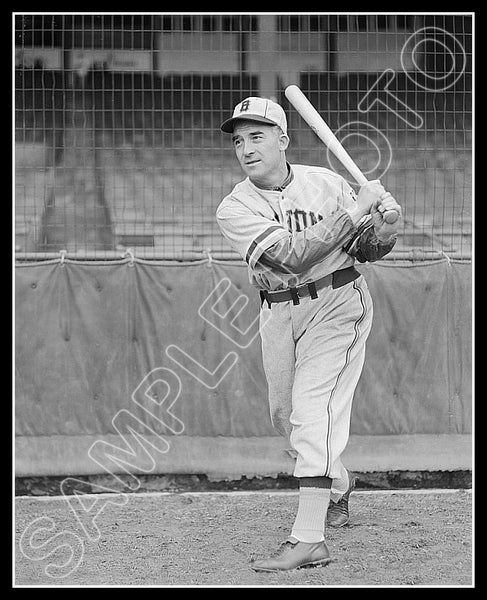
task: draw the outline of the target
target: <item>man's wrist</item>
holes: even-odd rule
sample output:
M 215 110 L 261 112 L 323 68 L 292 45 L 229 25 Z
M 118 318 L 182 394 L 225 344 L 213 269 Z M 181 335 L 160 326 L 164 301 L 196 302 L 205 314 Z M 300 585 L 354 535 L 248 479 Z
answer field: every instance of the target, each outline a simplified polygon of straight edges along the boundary
M 365 211 L 357 206 L 352 207 L 354 208 L 346 209 L 352 221 L 354 226 L 356 226 L 360 221 L 367 213 L 368 212 L 363 212 Z

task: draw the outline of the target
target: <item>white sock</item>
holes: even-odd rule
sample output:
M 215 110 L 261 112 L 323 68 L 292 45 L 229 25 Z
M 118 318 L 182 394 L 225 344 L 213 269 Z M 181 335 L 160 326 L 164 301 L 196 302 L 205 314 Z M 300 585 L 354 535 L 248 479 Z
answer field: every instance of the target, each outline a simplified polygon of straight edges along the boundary
M 307 543 L 316 543 L 324 540 L 325 520 L 330 497 L 330 489 L 326 488 L 300 487 L 298 509 L 291 535 L 298 540 Z

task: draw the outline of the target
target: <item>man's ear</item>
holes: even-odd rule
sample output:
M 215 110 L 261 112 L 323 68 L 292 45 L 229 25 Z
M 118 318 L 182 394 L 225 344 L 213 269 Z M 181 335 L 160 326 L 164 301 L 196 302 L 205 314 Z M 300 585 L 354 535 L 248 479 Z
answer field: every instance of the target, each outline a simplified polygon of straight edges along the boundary
M 288 136 L 284 133 L 283 132 L 279 134 L 279 146 L 281 151 L 285 151 L 288 148 L 290 140 Z

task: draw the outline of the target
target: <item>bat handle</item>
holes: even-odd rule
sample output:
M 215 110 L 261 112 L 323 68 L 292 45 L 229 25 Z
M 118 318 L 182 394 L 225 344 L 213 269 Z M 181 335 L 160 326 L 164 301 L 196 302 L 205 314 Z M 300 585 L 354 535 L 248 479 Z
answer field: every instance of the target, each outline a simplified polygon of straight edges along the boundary
M 397 221 L 399 217 L 399 213 L 394 210 L 385 210 L 383 206 L 380 203 L 377 208 L 382 213 L 384 221 L 389 224 L 393 224 Z M 386 192 L 386 193 L 382 195 L 381 200 L 391 196 L 390 192 Z
M 383 216 L 384 221 L 388 224 L 394 224 L 399 218 L 399 214 L 397 211 L 393 210 L 387 210 L 389 211 L 384 211 Z

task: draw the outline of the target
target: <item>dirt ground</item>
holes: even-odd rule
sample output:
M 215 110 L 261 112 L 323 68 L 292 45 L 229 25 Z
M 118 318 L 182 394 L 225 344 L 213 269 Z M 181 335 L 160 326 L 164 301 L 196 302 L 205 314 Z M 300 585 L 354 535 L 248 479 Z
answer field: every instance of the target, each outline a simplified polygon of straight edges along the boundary
M 296 491 L 186 494 L 129 494 L 125 505 L 105 504 L 110 499 L 120 502 L 120 495 L 85 496 L 83 512 L 77 503 L 79 513 L 94 515 L 104 507 L 95 520 L 100 535 L 98 541 L 90 541 L 64 498 L 17 497 L 15 504 L 16 537 L 13 586 L 120 586 L 125 587 L 158 586 L 165 587 L 194 586 L 221 587 L 335 586 L 339 587 L 366 586 L 472 586 L 472 494 L 470 490 L 423 490 L 407 492 L 395 491 L 355 492 L 350 499 L 351 517 L 350 524 L 338 530 L 328 529 L 326 535 L 333 561 L 328 566 L 280 573 L 256 573 L 249 567 L 249 560 L 273 552 L 289 533 L 297 505 Z M 84 551 L 59 571 L 66 577 L 49 577 L 49 563 L 60 565 L 70 560 L 69 547 L 60 545 L 66 534 L 83 541 Z M 53 519 L 45 532 L 40 531 L 40 517 Z

